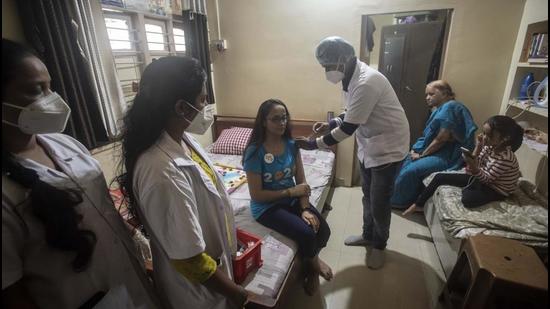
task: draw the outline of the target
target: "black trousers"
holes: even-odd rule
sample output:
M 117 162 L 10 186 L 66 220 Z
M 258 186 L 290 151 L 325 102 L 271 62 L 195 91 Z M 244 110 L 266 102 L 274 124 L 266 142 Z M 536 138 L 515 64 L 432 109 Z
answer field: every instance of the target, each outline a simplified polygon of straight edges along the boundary
M 462 193 L 462 202 L 466 208 L 471 208 L 478 207 L 493 201 L 500 201 L 507 197 L 484 184 L 472 176 L 467 174 L 447 173 L 438 173 L 433 179 L 429 185 L 425 188 L 417 199 L 416 204 L 419 207 L 423 207 L 425 203 L 434 193 L 439 186 L 444 185 L 448 185 L 463 188 Z

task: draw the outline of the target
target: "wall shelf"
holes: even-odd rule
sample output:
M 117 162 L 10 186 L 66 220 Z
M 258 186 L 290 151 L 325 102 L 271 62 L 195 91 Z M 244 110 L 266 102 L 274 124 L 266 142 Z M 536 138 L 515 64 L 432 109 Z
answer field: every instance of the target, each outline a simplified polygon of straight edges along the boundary
M 518 62 L 518 67 L 527 68 L 535 68 L 548 69 L 548 63 L 536 63 L 520 62 L 519 64 Z
M 521 103 L 516 100 L 510 100 L 508 104 L 511 106 L 524 110 L 526 110 L 526 112 L 533 113 L 547 118 L 548 116 L 548 109 L 546 108 L 537 107 L 533 105 L 525 105 Z
M 526 0 L 512 59 L 509 70 L 507 83 L 501 103 L 500 113 L 522 122 L 531 128 L 537 129 L 548 134 L 548 109 L 535 106 L 522 104 L 518 98 L 522 84 L 527 74 L 532 73 L 535 81 L 542 81 L 548 74 L 548 63 L 536 62 L 529 62 L 529 54 L 534 33 L 548 33 L 547 0 Z M 548 156 L 548 145 L 539 143 L 524 137 L 522 146 L 515 152 L 523 177 L 536 184 L 542 194 L 547 194 L 548 182 L 547 164 Z M 531 86 L 530 91 L 534 91 L 537 86 Z

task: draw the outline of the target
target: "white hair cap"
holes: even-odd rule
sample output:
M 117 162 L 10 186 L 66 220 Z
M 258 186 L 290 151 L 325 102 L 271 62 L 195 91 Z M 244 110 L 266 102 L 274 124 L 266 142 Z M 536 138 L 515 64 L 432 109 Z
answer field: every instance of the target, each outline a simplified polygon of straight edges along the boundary
M 355 56 L 355 52 L 353 46 L 349 42 L 342 38 L 337 36 L 331 36 L 324 39 L 320 42 L 316 48 L 315 55 L 319 63 L 324 66 L 324 65 L 337 64 L 342 62 L 346 62 L 350 59 Z

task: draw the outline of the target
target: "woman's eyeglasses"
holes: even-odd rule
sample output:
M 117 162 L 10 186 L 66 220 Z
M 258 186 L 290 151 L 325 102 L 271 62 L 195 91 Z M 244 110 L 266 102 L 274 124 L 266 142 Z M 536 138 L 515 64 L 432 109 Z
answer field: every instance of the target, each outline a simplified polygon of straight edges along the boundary
M 287 123 L 288 121 L 288 117 L 286 116 L 274 116 L 276 117 L 269 118 L 267 119 L 274 123 Z

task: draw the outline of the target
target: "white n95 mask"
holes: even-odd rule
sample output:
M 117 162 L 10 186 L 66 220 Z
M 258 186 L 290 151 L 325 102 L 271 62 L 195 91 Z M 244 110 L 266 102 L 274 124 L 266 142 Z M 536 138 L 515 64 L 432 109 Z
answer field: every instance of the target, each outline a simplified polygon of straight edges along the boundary
M 51 92 L 51 93 L 24 107 L 5 102 L 1 102 L 4 106 L 8 106 L 17 109 L 21 110 L 16 124 L 3 119 L 2 122 L 9 125 L 17 127 L 24 133 L 29 134 L 59 133 L 64 130 L 71 112 L 70 108 L 62 98 L 55 92 Z
M 330 82 L 334 84 L 336 84 L 341 81 L 342 81 L 344 77 L 344 73 L 339 71 L 327 71 L 329 72 L 325 72 L 326 76 L 326 79 Z
M 186 132 L 195 134 L 202 135 L 209 129 L 213 122 L 213 105 L 210 104 L 206 105 L 202 111 L 200 111 L 193 106 L 189 103 L 186 103 L 198 112 L 198 113 L 191 122 L 185 117 L 183 118 L 191 124 L 185 129 Z

